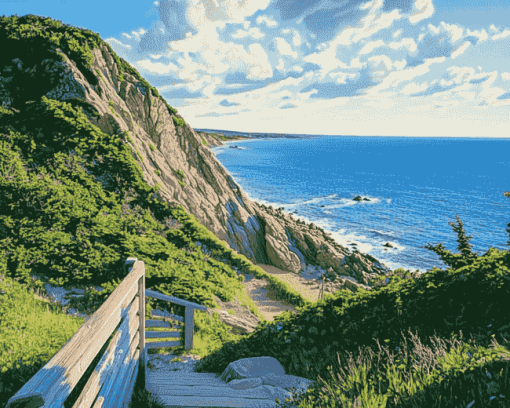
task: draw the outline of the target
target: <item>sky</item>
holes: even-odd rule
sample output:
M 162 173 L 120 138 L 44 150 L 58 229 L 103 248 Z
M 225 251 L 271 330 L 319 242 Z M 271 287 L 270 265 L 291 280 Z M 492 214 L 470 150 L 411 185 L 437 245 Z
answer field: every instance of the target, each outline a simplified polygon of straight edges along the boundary
M 97 32 L 123 58 L 136 68 L 183 117 L 192 127 L 248 132 L 374 136 L 510 137 L 510 0 L 146 0 L 130 1 L 13 0 L 0 3 L 0 13 L 7 15 L 35 14 L 52 18 Z

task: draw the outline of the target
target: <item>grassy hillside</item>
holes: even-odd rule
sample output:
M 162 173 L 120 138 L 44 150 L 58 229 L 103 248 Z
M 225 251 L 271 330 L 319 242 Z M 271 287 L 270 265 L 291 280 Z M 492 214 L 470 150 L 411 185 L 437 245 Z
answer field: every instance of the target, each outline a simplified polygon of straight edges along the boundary
M 128 133 L 104 133 L 92 122 L 98 113 L 80 97 L 63 102 L 47 96 L 65 73 L 62 52 L 69 56 L 88 80 L 93 82 L 97 72 L 93 70 L 90 50 L 103 42 L 97 34 L 65 25 L 57 21 L 34 16 L 0 18 L 0 43 L 2 47 L 2 61 L 0 81 L 0 242 L 0 275 L 25 285 L 26 290 L 44 292 L 43 280 L 59 287 L 76 285 L 105 288 L 100 292 L 88 287 L 83 298 L 72 298 L 69 306 L 91 315 L 114 290 L 125 276 L 123 265 L 127 257 L 136 257 L 146 264 L 146 287 L 210 307 L 217 307 L 213 294 L 226 303 L 241 294 L 245 273 L 266 277 L 277 286 L 277 292 L 298 304 L 306 303 L 300 295 L 268 275 L 214 236 L 179 205 L 163 202 L 158 194 L 159 186 L 151 187 L 144 182 L 141 169 L 128 142 Z M 55 338 L 51 319 L 41 319 L 41 325 L 22 324 L 15 313 L 0 317 L 0 330 L 16 330 L 14 336 L 2 337 L 5 347 L 0 348 L 0 406 L 14 393 L 62 347 L 79 325 L 73 325 Z M 228 332 L 230 328 L 197 312 L 198 353 L 204 353 L 235 337 Z M 13 303 L 15 298 L 8 291 L 0 299 L 1 305 Z M 31 302 L 23 307 L 27 314 L 39 315 Z M 245 304 L 264 321 L 253 303 L 245 297 Z M 167 306 L 165 302 L 151 299 L 147 312 L 154 306 Z M 145 81 L 139 80 L 146 92 L 155 92 Z M 127 63 L 121 62 L 124 70 L 137 74 Z M 174 307 L 176 314 L 184 314 L 178 307 Z M 47 344 L 43 354 L 40 344 Z M 18 346 L 9 347 L 16 339 Z M 121 71 L 117 80 L 123 81 Z

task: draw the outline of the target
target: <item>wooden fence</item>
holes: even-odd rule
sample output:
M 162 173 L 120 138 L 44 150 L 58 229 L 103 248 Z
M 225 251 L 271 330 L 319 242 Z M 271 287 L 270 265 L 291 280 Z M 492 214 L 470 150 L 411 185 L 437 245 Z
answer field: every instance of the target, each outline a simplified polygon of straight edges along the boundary
M 180 337 L 180 332 L 146 332 L 145 327 L 161 327 L 172 328 L 167 321 L 145 319 L 145 296 L 151 297 L 185 306 L 185 346 L 187 350 L 193 348 L 194 328 L 194 309 L 207 310 L 206 307 L 154 291 L 145 289 L 145 266 L 143 261 L 139 261 L 135 258 L 127 258 L 126 265 L 129 273 L 98 310 L 78 330 L 44 367 L 40 370 L 9 400 L 6 408 L 45 407 L 63 408 L 66 400 L 81 379 L 92 362 L 116 330 L 99 362 L 88 379 L 73 408 L 127 408 L 132 395 L 139 367 L 146 369 L 147 349 L 180 346 L 180 341 L 146 343 L 145 338 L 159 338 Z M 160 315 L 183 322 L 183 317 L 173 315 L 167 312 L 160 312 Z

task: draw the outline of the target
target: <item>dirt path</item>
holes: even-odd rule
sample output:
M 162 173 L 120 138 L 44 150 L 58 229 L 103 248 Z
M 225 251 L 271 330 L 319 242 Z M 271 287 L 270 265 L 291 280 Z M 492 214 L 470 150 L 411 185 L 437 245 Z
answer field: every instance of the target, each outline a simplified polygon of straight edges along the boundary
M 282 300 L 278 300 L 274 294 L 267 289 L 268 283 L 267 279 L 247 279 L 243 282 L 249 296 L 257 307 L 262 315 L 269 321 L 273 321 L 275 316 L 287 310 L 295 314 L 297 312 L 294 306 Z M 276 267 L 262 264 L 257 264 L 268 274 L 275 276 L 282 281 L 287 283 L 291 287 L 302 294 L 306 299 L 312 302 L 317 301 L 319 293 L 319 287 L 315 278 L 309 275 L 299 275 L 289 272 L 284 271 Z

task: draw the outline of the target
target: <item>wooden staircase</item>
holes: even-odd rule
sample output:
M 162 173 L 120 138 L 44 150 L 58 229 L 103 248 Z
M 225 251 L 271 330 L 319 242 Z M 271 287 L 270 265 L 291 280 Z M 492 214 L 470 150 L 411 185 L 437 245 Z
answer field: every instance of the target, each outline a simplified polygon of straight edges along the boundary
M 149 349 L 181 346 L 180 334 L 184 331 L 184 349 L 193 350 L 194 336 L 194 310 L 208 310 L 204 306 L 145 288 L 145 263 L 129 257 L 126 261 L 127 275 L 96 312 L 78 330 L 64 346 L 7 402 L 6 408 L 43 407 L 64 408 L 64 404 L 83 376 L 83 382 L 73 404 L 72 408 L 127 408 L 131 399 L 139 368 L 145 372 L 145 388 L 151 391 L 164 402 L 166 407 L 240 407 L 267 408 L 276 406 L 270 385 L 250 390 L 233 390 L 214 373 L 179 373 L 167 370 L 166 374 L 149 372 L 147 368 L 147 353 Z M 150 297 L 184 306 L 184 316 L 173 315 L 167 311 L 152 310 L 152 319 L 145 319 L 145 297 Z M 146 327 L 170 329 L 174 331 L 145 331 Z M 91 363 L 103 348 L 102 355 L 95 367 Z M 162 341 L 146 342 L 146 339 L 163 339 L 174 338 L 174 341 Z M 175 331 L 175 322 L 182 331 Z M 173 326 L 165 319 L 173 320 Z
M 158 372 L 150 370 L 146 365 L 145 369 L 146 377 L 146 389 L 151 392 L 163 403 L 166 408 L 189 407 L 224 407 L 235 408 L 271 408 L 276 407 L 275 398 L 270 391 L 270 387 L 264 387 L 264 391 L 258 389 L 240 390 L 232 389 L 221 379 L 219 374 L 211 373 L 180 372 L 164 371 Z M 146 320 L 146 327 L 154 327 L 170 329 L 182 321 L 182 317 L 173 315 L 166 311 L 154 310 L 150 313 L 154 319 Z M 151 332 L 145 331 L 146 338 L 160 338 L 179 337 L 179 331 L 167 331 Z M 146 349 L 162 347 L 168 347 L 168 342 L 145 342 Z M 165 319 L 173 320 L 173 325 Z

